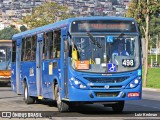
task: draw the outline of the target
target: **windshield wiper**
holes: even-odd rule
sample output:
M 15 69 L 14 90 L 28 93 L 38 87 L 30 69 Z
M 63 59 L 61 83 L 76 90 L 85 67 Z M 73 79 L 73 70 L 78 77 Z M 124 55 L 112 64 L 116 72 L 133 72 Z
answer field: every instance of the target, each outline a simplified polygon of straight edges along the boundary
M 118 37 L 121 37 L 125 35 L 124 33 L 120 33 Z
M 95 39 L 91 33 L 87 32 L 87 34 L 90 38 L 94 45 L 97 45 L 98 48 L 102 48 L 102 47 L 96 39 L 95 41 Z

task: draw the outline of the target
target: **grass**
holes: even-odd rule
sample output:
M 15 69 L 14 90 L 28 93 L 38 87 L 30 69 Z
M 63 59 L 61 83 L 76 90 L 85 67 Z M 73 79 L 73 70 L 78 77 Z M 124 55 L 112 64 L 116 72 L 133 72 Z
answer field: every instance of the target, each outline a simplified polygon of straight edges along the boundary
M 160 88 L 160 68 L 148 68 L 148 72 L 147 81 L 147 87 L 152 88 Z
M 148 68 L 147 83 L 147 87 L 152 88 L 160 88 L 160 67 L 158 68 Z M 152 58 L 153 63 L 155 60 L 156 62 L 156 55 L 148 55 L 148 64 L 152 63 L 151 62 L 151 56 Z M 158 62 L 160 65 L 160 55 L 158 55 Z M 143 71 L 144 73 L 144 70 Z
M 152 58 L 153 63 L 155 60 L 156 62 L 156 55 L 148 55 L 148 64 L 152 63 L 151 62 L 151 56 Z M 158 62 L 160 65 L 160 55 L 157 56 Z

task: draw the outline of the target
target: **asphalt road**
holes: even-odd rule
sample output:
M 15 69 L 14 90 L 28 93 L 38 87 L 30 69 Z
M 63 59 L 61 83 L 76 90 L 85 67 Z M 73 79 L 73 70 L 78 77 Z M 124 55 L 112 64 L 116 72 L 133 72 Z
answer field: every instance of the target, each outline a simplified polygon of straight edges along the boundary
M 160 119 L 160 92 L 156 91 L 143 91 L 142 100 L 134 101 L 127 101 L 124 108 L 124 111 L 120 114 L 113 113 L 111 108 L 103 107 L 103 105 L 97 104 L 85 105 L 77 106 L 72 112 L 62 113 L 57 112 L 57 108 L 55 103 L 52 101 L 46 100 L 39 103 L 34 104 L 26 105 L 23 100 L 23 96 L 19 96 L 15 94 L 17 93 L 12 92 L 10 87 L 0 87 L 0 110 L 1 112 L 8 111 L 15 111 L 25 113 L 25 111 L 30 112 L 36 112 L 45 113 L 45 111 L 47 111 L 49 115 L 55 116 L 59 118 L 56 119 L 60 119 L 60 116 L 62 120 L 65 116 L 65 120 L 66 120 L 66 117 L 71 117 L 72 119 L 76 117 L 81 117 L 78 119 L 82 119 L 84 117 L 91 117 L 94 119 L 101 117 L 103 120 L 103 117 L 111 117 L 115 119 L 115 120 L 121 118 L 125 117 L 126 120 L 131 118 L 135 118 L 135 116 L 138 120 L 138 117 L 142 118 L 147 117 L 147 119 L 155 118 L 156 119 Z M 50 117 L 52 118 L 47 118 L 47 120 L 50 119 L 54 119 L 54 117 Z

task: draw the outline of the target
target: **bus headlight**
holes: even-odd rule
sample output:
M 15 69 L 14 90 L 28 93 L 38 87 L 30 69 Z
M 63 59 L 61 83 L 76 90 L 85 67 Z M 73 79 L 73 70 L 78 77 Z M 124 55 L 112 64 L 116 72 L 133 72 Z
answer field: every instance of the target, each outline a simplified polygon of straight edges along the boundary
M 79 89 L 88 89 L 86 85 L 79 80 L 74 78 L 71 78 L 70 80 L 72 85 Z
M 133 88 L 137 87 L 141 80 L 141 77 L 137 77 L 137 78 L 133 80 L 128 84 L 126 88 Z

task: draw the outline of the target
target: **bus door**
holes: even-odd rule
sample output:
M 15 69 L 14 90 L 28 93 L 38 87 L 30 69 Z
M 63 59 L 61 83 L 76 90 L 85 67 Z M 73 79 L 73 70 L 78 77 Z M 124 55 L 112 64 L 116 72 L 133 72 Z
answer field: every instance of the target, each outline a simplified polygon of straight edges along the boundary
M 11 80 L 12 90 L 16 92 L 16 41 L 12 41 L 12 58 L 11 71 Z
M 17 94 L 22 94 L 21 87 L 21 77 L 20 79 L 21 75 L 20 65 L 21 61 L 21 39 L 19 39 L 17 40 L 16 53 L 16 87 L 17 89 L 16 90 Z
M 42 99 L 42 48 L 43 50 L 42 46 L 43 47 L 42 43 L 43 37 L 43 33 L 41 33 L 37 35 L 37 41 L 36 56 L 36 83 L 37 91 L 37 95 L 39 99 Z
M 53 82 L 54 75 L 58 75 L 57 70 L 58 72 L 58 61 L 59 61 L 58 57 L 57 57 L 53 54 L 54 50 L 56 49 L 58 52 L 58 48 L 57 50 L 55 46 L 55 49 L 53 47 L 54 41 L 53 43 L 54 39 L 52 38 L 57 36 L 55 34 L 54 31 L 49 31 L 45 33 L 44 34 L 43 45 L 42 60 L 43 58 L 42 63 L 42 81 L 43 93 L 43 97 L 48 98 L 53 98 L 52 95 L 53 89 L 51 89 L 52 85 L 52 80 Z M 56 60 L 55 57 L 57 58 Z
M 62 63 L 63 69 L 62 67 L 63 72 L 61 73 L 65 73 L 62 75 L 62 87 L 64 91 L 63 91 L 65 99 L 66 98 L 68 98 L 68 68 L 67 63 L 68 65 L 68 61 L 67 57 L 68 59 L 67 55 L 68 57 L 68 52 L 67 47 L 68 49 L 67 45 L 68 47 L 67 40 L 67 32 L 66 28 L 62 28 L 61 31 L 61 36 L 62 36 L 61 40 L 62 38 L 61 42 L 62 40 L 62 45 L 60 45 L 64 47 L 60 47 L 63 49 L 61 49 L 63 54 L 62 53 L 62 57 L 61 57 L 63 62 Z

